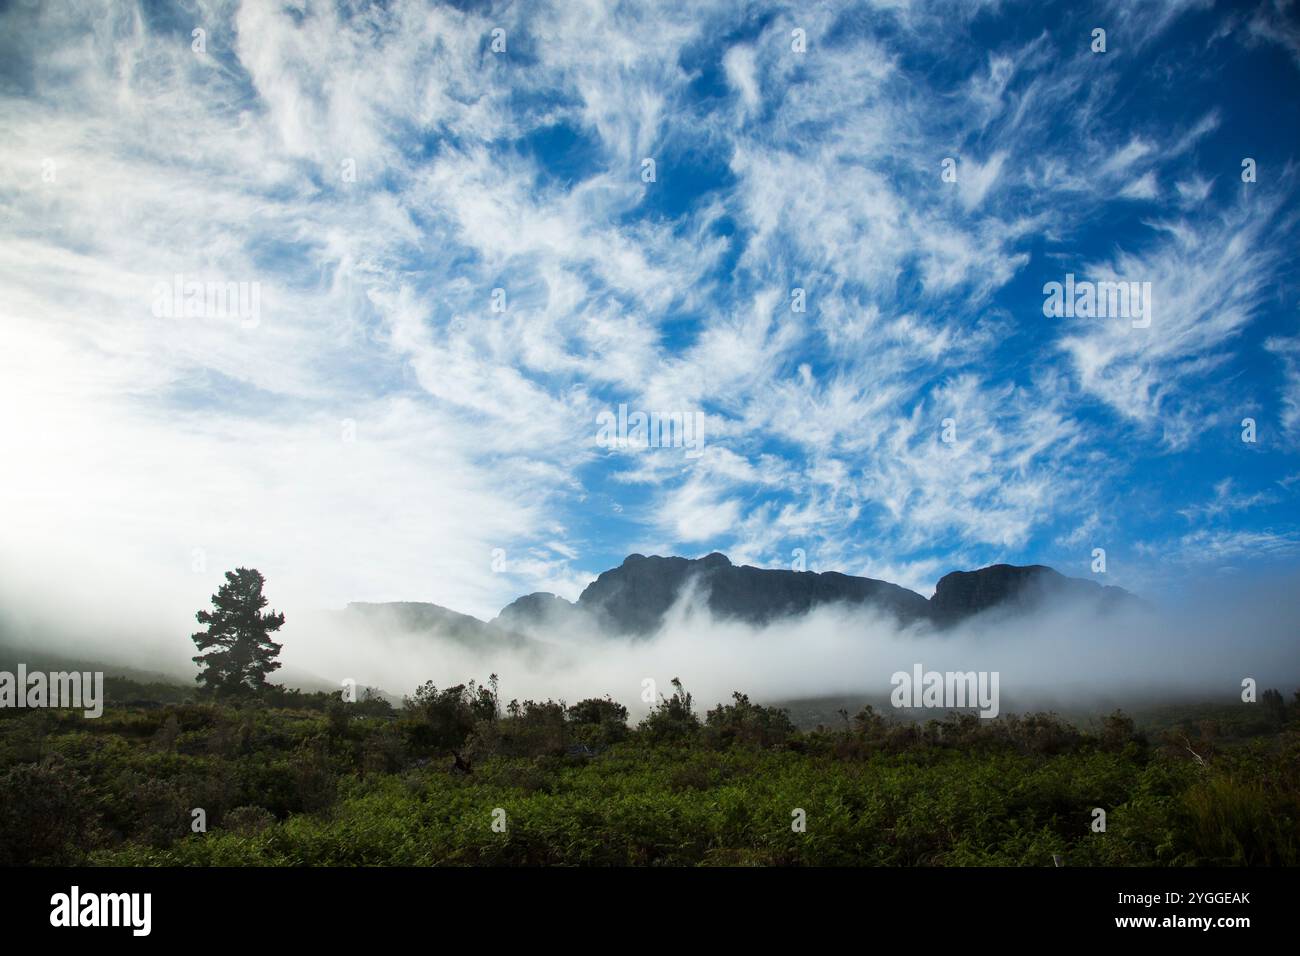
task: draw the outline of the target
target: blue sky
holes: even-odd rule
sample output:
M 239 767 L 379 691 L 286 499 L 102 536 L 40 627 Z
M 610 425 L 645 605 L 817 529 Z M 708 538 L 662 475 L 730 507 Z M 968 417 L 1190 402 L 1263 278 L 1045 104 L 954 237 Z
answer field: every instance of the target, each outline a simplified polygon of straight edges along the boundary
M 997 562 L 1044 563 L 1083 577 L 1104 548 L 1107 582 L 1170 597 L 1200 578 L 1294 568 L 1300 555 L 1300 336 L 1296 279 L 1300 32 L 1296 4 L 1163 1 L 1088 5 L 1023 3 L 711 4 L 140 3 L 8 4 L 0 15 L 0 279 L 5 285 L 0 385 L 10 463 L 0 558 L 16 589 L 65 578 L 88 603 L 110 593 L 156 593 L 189 608 L 226 566 L 257 565 L 290 603 L 338 606 L 348 600 L 425 599 L 486 617 L 519 593 L 549 589 L 569 596 L 628 553 L 728 554 L 737 562 L 787 568 L 800 548 L 809 567 L 890 579 L 928 593 L 943 572 Z M 1044 316 L 1044 284 L 1078 280 L 1151 283 L 1151 322 Z M 704 415 L 704 450 L 602 448 L 595 416 L 618 408 Z M 256 320 L 155 314 L 156 286 L 173 278 L 257 285 Z

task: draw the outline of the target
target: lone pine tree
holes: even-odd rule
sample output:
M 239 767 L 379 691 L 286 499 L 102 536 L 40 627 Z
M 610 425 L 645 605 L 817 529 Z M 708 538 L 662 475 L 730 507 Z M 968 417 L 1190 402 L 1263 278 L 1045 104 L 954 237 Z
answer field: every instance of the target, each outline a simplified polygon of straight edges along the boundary
M 202 653 L 192 658 L 202 668 L 195 680 L 201 685 L 200 692 L 217 696 L 233 696 L 251 693 L 268 686 L 265 676 L 282 665 L 274 659 L 280 652 L 282 645 L 271 641 L 269 635 L 284 625 L 284 614 L 275 612 L 261 613 L 268 602 L 262 592 L 265 579 L 257 569 L 240 568 L 225 574 L 226 581 L 212 597 L 213 611 L 201 610 L 195 614 L 198 622 L 207 626 L 207 630 L 194 633 L 192 639 Z

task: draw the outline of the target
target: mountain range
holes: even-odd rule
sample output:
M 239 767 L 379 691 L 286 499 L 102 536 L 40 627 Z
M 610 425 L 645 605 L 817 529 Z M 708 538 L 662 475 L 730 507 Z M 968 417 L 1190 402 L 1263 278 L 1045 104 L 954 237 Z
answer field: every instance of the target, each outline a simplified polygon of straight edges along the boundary
M 467 646 L 493 650 L 526 649 L 582 629 L 620 638 L 646 638 L 654 633 L 671 607 L 692 589 L 716 618 L 759 626 L 821 607 L 839 605 L 867 608 L 895 618 L 902 627 L 917 624 L 944 630 L 983 613 L 1015 614 L 1056 603 L 1079 600 L 1100 612 L 1141 603 L 1124 589 L 1066 576 L 1047 566 L 995 565 L 971 571 L 955 571 L 939 579 L 932 599 L 889 582 L 832 572 L 812 572 L 737 566 L 717 551 L 699 559 L 630 554 L 619 567 L 602 572 L 574 602 L 544 591 L 518 597 L 489 623 L 427 602 L 352 603 L 342 613 L 348 622 L 412 632 L 433 631 Z

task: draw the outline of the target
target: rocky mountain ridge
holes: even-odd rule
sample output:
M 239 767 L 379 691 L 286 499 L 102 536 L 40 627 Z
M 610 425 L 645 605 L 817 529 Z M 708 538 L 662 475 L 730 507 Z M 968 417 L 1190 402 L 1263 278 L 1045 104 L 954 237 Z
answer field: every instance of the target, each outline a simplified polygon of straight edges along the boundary
M 1105 610 L 1138 601 L 1129 592 L 1082 579 L 1071 578 L 1043 565 L 1019 566 L 1000 564 L 972 571 L 955 571 L 941 578 L 931 599 L 892 583 L 834 572 L 810 572 L 734 565 L 725 555 L 715 552 L 699 559 L 630 554 L 619 567 L 601 573 L 573 603 L 544 591 L 525 595 L 503 609 L 493 624 L 526 634 L 550 633 L 584 624 L 614 636 L 644 637 L 655 632 L 665 614 L 688 588 L 695 588 L 715 617 L 757 626 L 831 604 L 871 607 L 895 618 L 904 626 L 920 622 L 944 629 L 991 610 L 1026 611 L 1055 600 L 1082 600 Z

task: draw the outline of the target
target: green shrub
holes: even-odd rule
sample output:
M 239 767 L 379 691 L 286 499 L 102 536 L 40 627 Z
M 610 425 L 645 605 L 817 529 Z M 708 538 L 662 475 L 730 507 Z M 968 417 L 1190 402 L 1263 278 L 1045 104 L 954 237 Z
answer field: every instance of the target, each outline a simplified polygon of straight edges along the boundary
M 638 728 L 640 732 L 647 740 L 657 743 L 677 743 L 692 739 L 700 730 L 700 721 L 693 711 L 692 695 L 685 691 L 679 678 L 674 677 L 671 682 L 674 689 L 673 696 L 666 698 L 662 697 Z
M 50 759 L 38 764 L 18 765 L 0 775 L 0 865 L 64 865 L 80 863 L 88 849 L 96 843 L 99 835 L 92 788 L 84 777 L 58 759 Z

